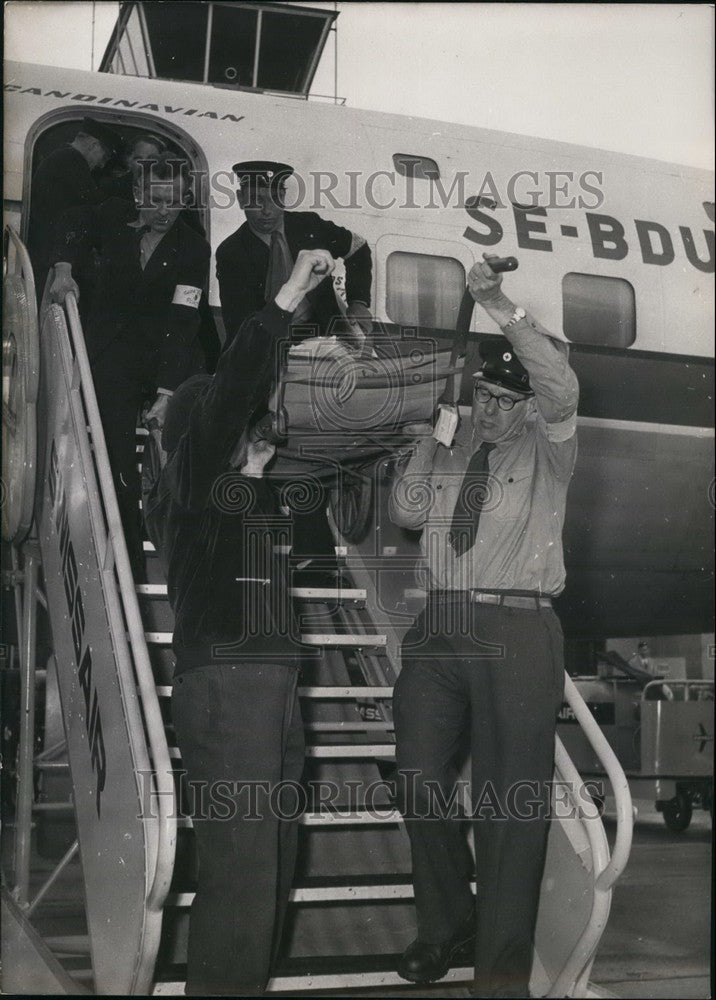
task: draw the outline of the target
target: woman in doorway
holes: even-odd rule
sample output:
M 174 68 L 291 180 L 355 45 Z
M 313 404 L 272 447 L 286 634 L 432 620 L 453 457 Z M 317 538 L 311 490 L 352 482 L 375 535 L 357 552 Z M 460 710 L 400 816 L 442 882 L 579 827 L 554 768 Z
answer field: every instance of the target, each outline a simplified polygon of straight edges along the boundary
M 135 433 L 138 414 L 144 405 L 151 404 L 145 418 L 162 426 L 169 397 L 185 379 L 205 367 L 198 339 L 200 300 L 207 281 L 211 250 L 207 241 L 180 218 L 189 190 L 186 163 L 168 152 L 137 163 L 133 204 L 113 197 L 102 204 L 69 210 L 60 223 L 51 261 L 55 269 L 50 293 L 53 301 L 62 302 L 69 291 L 79 293 L 72 274 L 73 265 L 91 248 L 100 256 L 97 290 L 87 318 L 85 334 L 103 426 L 132 568 L 137 580 L 144 575 Z

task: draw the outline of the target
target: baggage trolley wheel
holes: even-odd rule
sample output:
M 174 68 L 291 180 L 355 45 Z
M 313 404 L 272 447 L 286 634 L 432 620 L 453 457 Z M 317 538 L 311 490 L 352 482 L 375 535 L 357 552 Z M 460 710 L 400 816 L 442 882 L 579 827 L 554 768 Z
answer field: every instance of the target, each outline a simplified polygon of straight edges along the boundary
M 690 824 L 692 816 L 692 805 L 689 795 L 682 789 L 677 789 L 676 795 L 671 799 L 663 803 L 662 811 L 665 824 L 670 831 L 677 833 L 684 832 Z
M 344 477 L 339 485 L 332 488 L 330 494 L 330 509 L 339 532 L 345 540 L 352 544 L 360 543 L 366 535 L 372 514 L 373 500 L 372 479 L 358 474 L 351 474 Z

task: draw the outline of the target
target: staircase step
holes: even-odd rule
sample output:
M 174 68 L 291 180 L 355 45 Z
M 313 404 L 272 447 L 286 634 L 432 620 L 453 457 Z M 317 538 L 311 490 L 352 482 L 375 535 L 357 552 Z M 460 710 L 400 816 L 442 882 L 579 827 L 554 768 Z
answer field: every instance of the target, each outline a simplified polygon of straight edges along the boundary
M 298 904 L 312 903 L 316 904 L 341 902 L 384 901 L 399 899 L 411 899 L 415 896 L 412 884 L 393 885 L 346 886 L 294 888 L 291 892 L 289 899 L 291 903 Z M 192 905 L 195 893 L 191 892 L 169 894 L 165 905 L 184 909 Z
M 345 827 L 395 825 L 403 824 L 403 819 L 399 811 L 393 808 L 373 808 L 368 810 L 364 809 L 352 809 L 316 812 L 304 812 L 298 816 L 297 821 L 301 826 L 314 827 Z M 190 816 L 178 816 L 177 821 L 178 828 L 190 829 L 194 826 Z
M 338 600 L 345 602 L 365 602 L 367 595 L 366 589 L 356 588 L 318 587 L 293 587 L 290 592 L 292 597 L 303 600 L 320 602 Z
M 393 688 L 382 686 L 299 686 L 298 691 L 299 696 L 306 699 L 325 700 L 385 699 L 392 698 Z M 170 698 L 172 694 L 172 685 L 157 685 L 156 690 L 158 698 Z
M 317 634 L 307 633 L 301 635 L 300 640 L 302 644 L 313 647 L 350 648 L 361 648 L 368 647 L 383 648 L 387 646 L 387 636 L 383 634 L 347 634 L 325 633 Z M 173 638 L 173 632 L 157 631 L 147 631 L 144 633 L 146 642 L 151 645 L 170 645 Z
M 43 940 L 56 955 L 89 955 L 91 950 L 89 935 L 65 935 L 63 936 L 54 936 L 44 937 Z
M 309 746 L 305 747 L 305 756 L 311 758 L 342 759 L 358 759 L 378 757 L 387 759 L 395 757 L 395 743 L 381 743 L 379 744 L 353 744 Z M 180 748 L 169 746 L 169 759 L 182 760 Z
M 383 648 L 387 646 L 387 636 L 383 634 L 346 634 L 325 633 L 321 634 L 301 634 L 301 642 L 309 646 L 350 648 L 351 647 L 370 647 Z
M 305 722 L 303 725 L 304 731 L 315 732 L 330 732 L 334 733 L 343 732 L 360 732 L 377 731 L 390 732 L 394 730 L 394 725 L 392 722 L 378 721 L 363 721 L 353 722 L 342 720 L 331 721 Z
M 352 956 L 341 961 L 334 957 L 293 960 L 286 969 L 287 974 L 274 976 L 269 982 L 267 992 L 271 994 L 306 994 L 315 995 L 320 991 L 328 991 L 378 989 L 385 987 L 402 987 L 411 993 L 417 989 L 423 992 L 431 990 L 430 984 L 418 987 L 405 981 L 394 970 L 401 956 L 395 955 L 367 956 L 362 960 L 359 956 Z M 463 966 L 450 969 L 437 986 L 436 997 L 446 995 L 443 991 L 445 985 L 467 983 L 474 979 L 474 971 L 472 967 Z M 160 982 L 155 985 L 153 995 L 183 995 L 185 984 L 183 978 L 172 981 Z M 321 967 L 326 968 L 325 972 L 320 971 Z
M 366 590 L 359 588 L 315 587 L 293 587 L 290 591 L 292 597 L 303 600 L 321 602 L 331 600 L 336 600 L 356 602 L 364 602 L 366 598 Z M 167 584 L 137 584 L 135 589 L 138 596 L 161 598 L 167 598 Z

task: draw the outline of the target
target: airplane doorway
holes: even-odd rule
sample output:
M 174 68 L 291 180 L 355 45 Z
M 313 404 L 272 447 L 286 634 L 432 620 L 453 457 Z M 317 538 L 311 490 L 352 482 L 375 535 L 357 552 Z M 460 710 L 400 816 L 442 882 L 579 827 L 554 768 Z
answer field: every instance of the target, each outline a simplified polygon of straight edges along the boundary
M 166 126 L 164 122 L 142 115 L 117 115 L 97 114 L 93 108 L 92 118 L 109 126 L 121 136 L 122 153 L 92 175 L 99 190 L 98 202 L 119 195 L 127 201 L 131 196 L 131 183 L 120 183 L 127 172 L 127 157 L 138 137 L 156 136 L 170 153 L 188 164 L 191 181 L 186 207 L 182 215 L 183 221 L 210 240 L 210 214 L 207 205 L 199 195 L 206 189 L 208 170 L 205 157 L 191 138 Z M 72 142 L 80 128 L 83 116 L 80 109 L 73 108 L 50 115 L 38 122 L 28 136 L 25 157 L 24 195 L 22 209 L 22 235 L 32 254 L 30 223 L 33 181 L 41 164 L 56 150 Z M 220 341 L 214 317 L 208 303 L 207 288 L 200 304 L 201 326 L 198 334 L 209 372 L 214 371 L 220 350 Z M 98 260 L 88 260 L 83 262 L 77 277 L 80 288 L 80 314 L 84 317 L 91 301 Z M 37 287 L 38 301 L 42 300 L 43 288 Z M 43 277 L 38 284 L 45 285 Z

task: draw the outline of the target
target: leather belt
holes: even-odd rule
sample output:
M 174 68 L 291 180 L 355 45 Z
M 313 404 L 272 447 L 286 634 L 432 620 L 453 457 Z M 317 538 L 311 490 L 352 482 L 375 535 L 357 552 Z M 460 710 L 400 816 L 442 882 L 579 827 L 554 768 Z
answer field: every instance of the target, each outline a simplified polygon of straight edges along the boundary
M 498 606 L 535 610 L 542 608 L 552 608 L 552 598 L 539 595 L 517 595 L 505 593 L 474 590 L 464 591 L 447 591 L 430 591 L 429 596 L 431 600 L 446 601 L 468 600 L 472 603 L 488 604 Z

